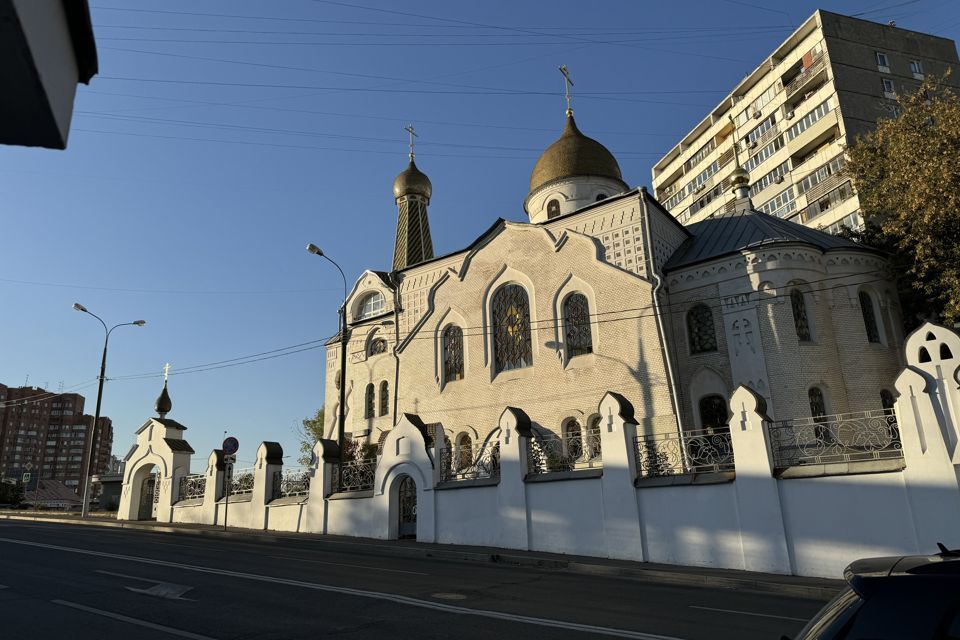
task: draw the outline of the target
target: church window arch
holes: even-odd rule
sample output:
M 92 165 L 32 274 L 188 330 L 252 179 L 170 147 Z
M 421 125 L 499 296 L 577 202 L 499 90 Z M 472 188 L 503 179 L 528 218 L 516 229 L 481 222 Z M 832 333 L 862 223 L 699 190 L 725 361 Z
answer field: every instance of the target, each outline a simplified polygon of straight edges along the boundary
M 815 386 L 808 389 L 808 397 L 811 416 L 815 421 L 821 421 L 827 417 L 827 409 L 825 396 L 821 388 Z
M 694 354 L 712 352 L 717 351 L 717 344 L 716 331 L 712 311 L 706 304 L 698 304 L 687 312 L 687 327 L 690 351 Z
M 867 338 L 869 343 L 881 343 L 881 335 L 876 312 L 873 301 L 873 297 L 865 290 L 861 290 L 858 295 L 860 305 Z
M 563 443 L 567 456 L 574 459 L 580 458 L 584 453 L 582 428 L 580 422 L 575 418 L 570 418 L 563 424 L 562 431 Z
M 793 288 L 790 293 L 790 298 L 795 328 L 796 334 L 799 341 L 804 342 L 808 342 L 812 340 L 812 335 L 806 303 L 805 294 L 798 288 Z
M 362 297 L 357 306 L 358 311 L 356 315 L 356 321 L 363 320 L 380 314 L 384 311 L 385 305 L 385 299 L 382 293 L 378 292 L 372 292 Z
M 464 375 L 464 358 L 463 331 L 458 325 L 450 324 L 444 330 L 442 336 L 443 364 L 443 370 L 444 382 L 449 382 L 462 379 Z
M 568 359 L 581 355 L 593 353 L 592 327 L 589 303 L 586 296 L 579 292 L 573 292 L 565 298 L 562 309 L 564 325 L 564 340 Z
M 468 433 L 463 432 L 456 436 L 456 442 L 454 456 L 454 461 L 455 467 L 459 470 L 465 469 L 471 465 L 473 460 L 473 444 L 472 439 Z
M 558 199 L 551 199 L 547 204 L 547 215 L 548 219 L 552 219 L 560 216 L 560 203 Z
M 520 285 L 512 282 L 500 286 L 494 293 L 491 301 L 494 360 L 494 373 L 528 367 L 533 364 L 529 299 L 526 290 Z
M 379 394 L 379 416 L 387 416 L 389 412 L 389 401 L 390 397 L 389 390 L 389 385 L 388 381 L 384 380 L 380 383 Z
M 366 387 L 365 393 L 364 414 L 364 419 L 371 419 L 375 417 L 375 387 L 373 383 L 369 383 Z

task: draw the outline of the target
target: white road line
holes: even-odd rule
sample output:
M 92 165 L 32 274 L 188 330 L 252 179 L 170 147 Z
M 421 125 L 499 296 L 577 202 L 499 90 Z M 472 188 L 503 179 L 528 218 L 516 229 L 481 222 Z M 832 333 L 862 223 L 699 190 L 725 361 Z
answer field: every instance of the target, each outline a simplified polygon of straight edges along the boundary
M 290 560 L 319 564 L 357 568 L 365 569 L 374 571 L 398 573 L 424 576 L 428 576 L 431 574 L 405 570 L 400 570 L 364 565 L 342 563 L 300 558 L 292 556 L 267 556 L 271 558 Z
M 689 605 L 689 608 L 728 613 L 761 617 L 781 619 L 795 621 L 806 622 L 810 619 L 807 618 L 800 618 L 752 612 L 740 611 L 709 607 L 692 605 Z
M 72 608 L 86 612 L 144 627 L 164 632 L 173 635 L 194 640 L 216 640 L 208 636 L 202 635 L 169 627 L 119 614 L 106 611 L 71 602 L 60 600 L 51 600 L 52 603 Z
M 508 621 L 638 640 L 682 640 L 678 638 L 620 629 L 519 615 L 495 611 L 475 609 L 414 598 L 400 595 L 349 588 L 255 574 L 126 555 L 82 549 L 16 539 L 0 538 L 0 542 L 50 549 L 73 553 L 152 565 L 170 567 L 196 572 L 304 588 L 320 591 L 374 599 L 461 615 L 470 615 Z M 207 639 L 201 636 L 190 637 Z

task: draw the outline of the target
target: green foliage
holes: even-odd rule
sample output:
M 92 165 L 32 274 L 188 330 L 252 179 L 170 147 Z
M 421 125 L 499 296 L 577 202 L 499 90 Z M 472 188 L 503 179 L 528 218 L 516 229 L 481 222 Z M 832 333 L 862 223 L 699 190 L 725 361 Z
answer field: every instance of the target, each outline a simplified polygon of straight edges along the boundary
M 3 481 L 0 485 L 0 504 L 18 506 L 23 500 L 23 490 L 21 486 L 17 484 L 9 484 Z
M 321 406 L 313 417 L 304 418 L 298 431 L 298 436 L 300 441 L 298 463 L 304 466 L 308 465 L 311 460 L 312 449 L 317 441 L 324 437 L 324 427 L 325 409 Z
M 905 322 L 910 330 L 926 319 L 938 319 L 951 324 L 960 321 L 960 98 L 944 83 L 948 76 L 938 78 L 928 77 L 916 92 L 902 95 L 897 98 L 901 111 L 897 118 L 880 120 L 875 131 L 859 138 L 849 150 L 847 167 L 859 196 L 866 227 L 862 232 L 849 232 L 847 236 L 889 252 L 898 277 Z

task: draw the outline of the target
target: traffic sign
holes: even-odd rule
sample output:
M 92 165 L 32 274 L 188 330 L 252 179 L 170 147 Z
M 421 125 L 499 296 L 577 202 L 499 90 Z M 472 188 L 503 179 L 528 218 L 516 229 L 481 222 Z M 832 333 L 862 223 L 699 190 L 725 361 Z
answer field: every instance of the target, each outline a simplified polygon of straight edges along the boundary
M 236 461 L 236 455 L 234 454 L 225 454 L 223 458 L 224 463 L 227 464 L 231 465 L 235 463 Z
M 227 455 L 232 455 L 236 454 L 239 448 L 239 442 L 236 438 L 231 436 L 224 439 L 222 446 L 223 453 Z
M 27 471 L 31 471 L 33 467 L 33 463 L 32 462 L 28 462 L 24 464 L 23 468 L 27 470 Z
M 23 473 L 22 479 L 22 483 L 25 485 L 29 483 L 31 478 L 31 473 L 27 472 L 28 473 Z

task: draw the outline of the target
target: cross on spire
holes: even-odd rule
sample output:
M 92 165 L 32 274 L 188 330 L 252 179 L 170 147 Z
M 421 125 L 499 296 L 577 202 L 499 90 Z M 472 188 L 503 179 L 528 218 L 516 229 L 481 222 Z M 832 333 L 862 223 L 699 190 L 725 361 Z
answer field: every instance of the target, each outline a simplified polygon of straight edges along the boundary
M 168 380 L 169 372 L 171 365 L 170 363 L 166 363 L 163 368 L 164 381 L 166 385 Z
M 412 162 L 414 158 L 414 138 L 420 136 L 415 132 L 413 124 L 409 124 L 403 129 L 409 133 L 409 157 Z
M 566 65 L 560 65 L 558 68 L 564 79 L 566 104 L 567 104 L 566 113 L 569 117 L 573 114 L 570 89 L 574 84 L 570 76 Z

